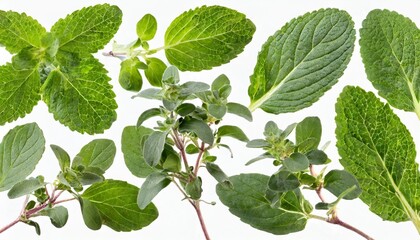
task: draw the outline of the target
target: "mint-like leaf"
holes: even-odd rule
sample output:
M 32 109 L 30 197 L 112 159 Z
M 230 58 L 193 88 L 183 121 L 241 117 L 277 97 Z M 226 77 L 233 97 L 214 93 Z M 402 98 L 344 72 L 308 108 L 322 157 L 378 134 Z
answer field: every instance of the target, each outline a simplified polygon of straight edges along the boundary
M 279 202 L 279 206 L 272 207 L 271 203 L 265 196 L 269 177 L 261 174 L 240 174 L 242 175 L 233 176 L 229 178 L 233 185 L 233 188 L 227 188 L 222 184 L 218 184 L 216 190 L 219 197 L 223 204 L 229 207 L 229 211 L 246 223 L 257 229 L 272 233 L 277 235 L 281 235 L 300 231 L 304 229 L 308 218 L 305 206 L 309 204 L 303 197 L 300 190 L 290 191 L 281 195 Z
M 97 168 L 105 172 L 113 163 L 116 152 L 116 148 L 115 144 L 112 140 L 106 139 L 95 139 L 84 146 L 76 156 L 72 163 L 72 168 L 77 168 L 78 166 L 82 166 L 85 168 Z
M 335 84 L 342 75 L 350 59 L 354 47 L 355 35 L 354 24 L 347 12 L 334 9 L 322 9 L 304 15 L 292 20 L 267 40 L 258 56 L 257 64 L 251 77 L 251 84 L 248 91 L 251 100 L 250 111 L 260 108 L 267 112 L 277 114 L 287 112 L 294 112 L 309 106 L 315 102 L 329 89 Z
M 136 27 L 137 36 L 143 41 L 148 41 L 154 38 L 155 35 L 157 30 L 157 22 L 154 16 L 150 14 L 146 14 L 137 22 Z
M 34 19 L 24 13 L 20 14 L 12 11 L 5 12 L 0 10 L 0 45 L 2 45 L 11 53 L 17 53 L 23 49 L 29 47 L 33 47 L 40 48 L 42 45 L 42 39 L 46 33 L 45 28 L 41 25 Z
M 35 168 L 35 167 L 41 158 L 45 148 L 45 140 L 42 132 L 36 123 L 31 123 L 15 127 L 9 131 L 4 137 L 0 145 L 0 191 L 4 191 L 9 189 L 17 183 L 25 179 Z
M 369 13 L 367 17 L 363 22 L 363 27 L 360 31 L 360 49 L 368 78 L 379 92 L 379 95 L 385 98 L 394 107 L 407 111 L 414 111 L 420 117 L 420 60 L 420 31 L 414 22 L 398 13 L 387 10 L 374 10 Z
M 94 53 L 103 48 L 112 38 L 117 31 L 122 21 L 122 12 L 118 7 L 107 4 L 103 4 L 84 8 L 74 12 L 63 19 L 58 20 L 51 29 L 51 33 L 58 39 L 59 45 L 59 49 L 63 51 L 83 53 Z
M 392 111 L 388 105 L 384 105 L 373 93 L 368 93 L 357 87 L 346 87 L 340 95 L 336 105 L 336 120 L 337 126 L 336 130 L 338 151 L 342 158 L 340 161 L 344 168 L 356 177 L 363 191 L 359 198 L 370 206 L 370 210 L 384 219 L 398 222 L 410 220 L 420 229 L 420 217 L 418 213 L 420 209 L 420 177 L 418 165 L 415 161 L 416 153 L 414 142 L 409 132 L 399 119 Z
M 49 111 L 53 113 L 55 118 L 71 129 L 82 133 L 86 132 L 90 134 L 100 133 L 109 128 L 116 119 L 116 111 L 117 105 L 114 98 L 115 96 L 109 83 L 110 78 L 106 75 L 107 71 L 103 67 L 94 57 L 89 54 L 80 55 L 62 52 L 57 53 L 57 59 L 62 67 L 52 71 L 41 89 L 42 90 L 43 98 L 49 107 Z
M 176 18 L 170 25 L 166 31 L 165 36 L 165 53 L 169 62 L 183 71 L 199 71 L 212 68 L 227 63 L 241 53 L 246 45 L 250 42 L 255 31 L 255 26 L 245 15 L 229 8 L 218 6 L 204 6 L 185 12 Z
M 140 210 L 137 204 L 137 196 L 140 189 L 126 182 L 117 180 L 107 180 L 100 183 L 96 183 L 84 191 L 81 197 L 91 202 L 99 211 L 103 224 L 116 231 L 126 231 L 138 230 L 147 226 L 157 218 L 158 212 L 156 208 L 153 204 L 149 204 L 144 210 Z

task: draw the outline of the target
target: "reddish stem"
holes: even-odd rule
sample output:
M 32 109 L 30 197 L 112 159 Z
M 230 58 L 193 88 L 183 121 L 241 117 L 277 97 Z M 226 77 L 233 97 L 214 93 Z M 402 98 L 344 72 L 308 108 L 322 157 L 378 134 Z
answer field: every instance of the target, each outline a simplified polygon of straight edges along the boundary
M 193 205 L 199 219 L 202 230 L 205 236 L 205 238 L 206 240 L 210 240 L 210 237 L 207 230 L 201 210 L 200 205 L 200 201 L 195 200 L 194 205 Z
M 198 156 L 196 162 L 194 170 L 194 177 L 197 177 L 199 168 L 201 163 L 203 152 L 204 154 L 205 148 L 205 144 L 203 141 L 200 147 Z

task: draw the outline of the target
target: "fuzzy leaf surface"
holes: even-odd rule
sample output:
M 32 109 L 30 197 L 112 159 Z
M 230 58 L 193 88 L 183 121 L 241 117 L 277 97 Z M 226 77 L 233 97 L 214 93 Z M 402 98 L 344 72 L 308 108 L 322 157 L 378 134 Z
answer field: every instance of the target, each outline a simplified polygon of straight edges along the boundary
M 106 139 L 95 139 L 84 146 L 76 156 L 72 164 L 73 167 L 76 167 L 80 165 L 84 166 L 86 168 L 92 167 L 97 168 L 105 172 L 113 163 L 116 152 L 116 148 L 115 144 L 112 140 Z

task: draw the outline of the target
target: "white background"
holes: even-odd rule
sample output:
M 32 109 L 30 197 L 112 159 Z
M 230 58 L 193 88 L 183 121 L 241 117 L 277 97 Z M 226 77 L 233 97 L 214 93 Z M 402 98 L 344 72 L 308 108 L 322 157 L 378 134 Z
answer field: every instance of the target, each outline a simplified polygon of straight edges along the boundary
M 321 8 L 334 7 L 348 11 L 353 18 L 357 30 L 361 27 L 361 23 L 370 10 L 378 8 L 395 10 L 420 24 L 420 2 L 415 0 L 389 1 L 365 0 L 329 1 L 314 0 L 274 1 L 196 1 L 186 0 L 146 1 L 91 1 L 73 0 L 69 1 L 45 0 L 1 0 L 0 9 L 24 12 L 33 17 L 48 29 L 60 18 L 82 7 L 106 2 L 118 5 L 124 13 L 123 22 L 114 39 L 121 43 L 128 43 L 136 38 L 135 31 L 136 22 L 146 13 L 152 13 L 158 20 L 158 32 L 154 40 L 150 42 L 152 48 L 163 46 L 163 37 L 165 30 L 172 20 L 184 11 L 202 5 L 221 5 L 233 8 L 245 14 L 253 21 L 257 28 L 252 41 L 239 56 L 230 63 L 212 70 L 198 73 L 181 73 L 182 81 L 197 80 L 209 83 L 219 74 L 224 73 L 231 79 L 233 90 L 230 100 L 248 105 L 247 87 L 256 61 L 257 54 L 265 40 L 288 21 L 307 12 Z M 160 217 L 149 226 L 139 231 L 127 233 L 116 233 L 104 225 L 100 231 L 93 231 L 84 226 L 77 201 L 65 203 L 69 210 L 70 216 L 67 225 L 61 229 L 54 228 L 46 217 L 37 219 L 42 229 L 42 237 L 37 237 L 33 228 L 21 223 L 0 235 L 0 239 L 127 239 L 204 239 L 195 213 L 190 204 L 182 200 L 182 196 L 172 184 L 153 201 L 159 209 Z M 122 179 L 138 186 L 144 181 L 132 176 L 125 166 L 120 148 L 120 137 L 123 128 L 128 125 L 134 125 L 140 113 L 150 107 L 157 106 L 158 102 L 136 99 L 131 99 L 132 93 L 123 90 L 118 84 L 119 60 L 105 57 L 100 54 L 96 55 L 109 71 L 119 107 L 117 111 L 118 119 L 106 133 L 93 136 L 72 132 L 67 128 L 55 121 L 42 101 L 24 118 L 0 127 L 0 138 L 14 126 L 36 121 L 43 130 L 47 143 L 60 145 L 74 157 L 83 145 L 96 138 L 109 138 L 114 140 L 118 149 L 114 164 L 106 174 L 107 178 Z M 368 90 L 376 92 L 366 78 L 359 51 L 357 38 L 354 54 L 344 75 L 334 87 L 329 91 L 313 106 L 292 114 L 271 115 L 260 110 L 254 111 L 254 121 L 250 123 L 237 117 L 226 117 L 224 123 L 239 124 L 251 139 L 261 137 L 264 124 L 269 120 L 274 120 L 282 129 L 291 123 L 300 121 L 307 116 L 319 116 L 323 124 L 323 135 L 322 142 L 332 141 L 327 153 L 333 161 L 329 169 L 340 168 L 335 143 L 334 105 L 337 97 L 345 85 L 358 85 Z M 216 182 L 202 170 L 204 185 L 203 200 L 218 202 L 215 206 L 202 204 L 203 214 L 212 239 L 288 239 L 295 240 L 338 239 L 345 240 L 362 239 L 357 235 L 343 228 L 316 220 L 310 220 L 304 231 L 283 236 L 277 236 L 254 229 L 229 213 L 226 207 L 220 203 L 214 189 Z M 341 202 L 339 209 L 340 218 L 363 230 L 376 239 L 419 239 L 417 232 L 411 222 L 401 223 L 385 222 L 369 211 L 367 206 L 359 200 Z M 262 152 L 245 148 L 244 144 L 232 140 L 228 142 L 232 147 L 235 155 L 232 160 L 224 150 L 218 151 L 218 163 L 228 175 L 234 175 L 244 172 L 259 172 L 269 175 L 276 170 L 270 161 L 262 162 L 246 167 L 243 163 Z M 0 195 L 0 227 L 17 217 L 24 199 L 9 200 L 6 195 L 4 191 Z M 57 161 L 48 146 L 33 176 L 42 174 L 50 181 L 54 180 L 59 170 Z M 420 145 L 420 123 L 415 114 L 395 110 L 409 129 L 418 145 Z M 10 56 L 4 49 L 0 49 L 0 64 L 10 60 Z M 313 192 L 303 192 L 314 205 L 318 200 Z M 153 121 L 146 122 L 152 126 Z M 110 44 L 105 49 L 110 50 Z

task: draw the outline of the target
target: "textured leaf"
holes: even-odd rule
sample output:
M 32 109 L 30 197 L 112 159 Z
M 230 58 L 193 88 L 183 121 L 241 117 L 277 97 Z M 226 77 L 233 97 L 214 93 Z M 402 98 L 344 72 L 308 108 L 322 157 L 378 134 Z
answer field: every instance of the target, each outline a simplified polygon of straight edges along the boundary
M 121 62 L 120 67 L 119 82 L 122 87 L 127 90 L 132 91 L 138 92 L 142 87 L 143 82 L 142 81 L 142 77 L 138 69 L 139 64 L 141 64 L 140 60 L 137 58 L 129 58 Z
M 57 59 L 62 67 L 52 71 L 41 89 L 43 97 L 49 108 L 49 111 L 53 113 L 55 118 L 71 129 L 82 133 L 86 132 L 90 134 L 100 133 L 109 128 L 116 119 L 116 111 L 117 105 L 115 101 L 115 95 L 109 82 L 110 78 L 106 75 L 107 71 L 103 67 L 101 63 L 89 54 L 81 55 L 59 52 L 57 55 Z
M 25 179 L 35 168 L 35 167 L 41 158 L 45 148 L 45 140 L 42 132 L 36 123 L 31 123 L 15 127 L 9 131 L 4 137 L 0 145 L 0 191 L 4 191 L 9 189 L 17 183 Z
M 397 221 L 411 220 L 419 227 L 420 219 L 417 213 L 420 209 L 420 175 L 418 169 L 418 165 L 415 161 L 416 153 L 414 142 L 409 132 L 399 119 L 392 111 L 389 106 L 382 103 L 372 93 L 368 93 L 357 87 L 346 87 L 341 94 L 336 105 L 336 120 L 337 126 L 336 131 L 338 152 L 343 159 L 339 160 L 346 170 L 356 177 L 363 191 L 359 198 L 370 206 L 370 210 L 386 220 Z
M 300 183 L 297 177 L 292 173 L 288 171 L 282 171 L 278 172 L 271 176 L 268 182 L 268 188 L 271 190 L 278 192 L 285 192 L 292 191 L 296 189 L 300 186 Z
M 98 209 L 92 202 L 87 199 L 85 199 L 81 198 L 80 201 L 82 214 L 85 225 L 90 229 L 94 230 L 98 230 L 101 228 L 102 224 L 102 218 L 100 213 Z
M 29 61 L 21 60 L 24 63 L 17 63 L 17 58 L 21 54 L 19 54 L 12 60 L 14 60 L 12 64 L 9 63 L 0 67 L 0 125 L 4 125 L 7 122 L 11 122 L 20 117 L 24 117 L 26 114 L 31 112 L 33 108 L 41 98 L 39 92 L 41 86 L 39 73 L 38 70 L 38 64 L 30 59 Z M 19 64 L 19 67 L 13 66 Z
M 106 139 L 95 139 L 84 146 L 76 156 L 73 161 L 72 165 L 73 169 L 80 165 L 86 168 L 97 168 L 105 172 L 113 163 L 116 152 L 116 148 L 115 144 L 112 140 Z
M 217 135 L 219 137 L 231 137 L 240 141 L 247 142 L 249 141 L 248 137 L 245 134 L 239 127 L 235 126 L 226 125 L 218 128 Z
M 153 131 L 153 130 L 144 127 L 126 126 L 123 131 L 121 142 L 121 146 L 124 157 L 125 164 L 132 174 L 137 177 L 144 178 L 157 170 L 147 164 L 144 159 L 143 151 L 145 142 L 148 137 Z
M 84 8 L 76 11 L 64 18 L 57 21 L 51 29 L 51 33 L 59 40 L 59 49 L 70 52 L 90 53 L 94 53 L 103 48 L 112 38 L 117 31 L 122 21 L 122 11 L 116 6 L 112 6 L 108 4 L 103 4 Z
M 246 223 L 257 229 L 279 235 L 300 231 L 304 229 L 308 218 L 307 213 L 303 206 L 308 204 L 301 194 L 299 190 L 287 192 L 281 196 L 279 207 L 276 206 L 272 207 L 271 202 L 266 199 L 265 194 L 269 177 L 261 174 L 242 174 L 229 178 L 233 185 L 233 189 L 225 188 L 222 184 L 218 184 L 216 190 L 219 197 L 223 204 L 229 207 L 229 211 Z
M 90 201 L 99 211 L 103 224 L 116 231 L 123 231 L 125 232 L 140 229 L 147 226 L 157 218 L 158 212 L 156 208 L 153 204 L 149 204 L 144 210 L 140 210 L 137 204 L 137 197 L 139 189 L 136 187 L 123 181 L 115 180 L 106 180 L 106 181 L 99 183 L 93 185 L 84 191 L 82 198 Z
M 136 28 L 137 36 L 143 41 L 148 41 L 154 38 L 155 34 L 157 30 L 157 22 L 154 16 L 150 14 L 146 14 L 139 20 L 136 26 Z
M 68 209 L 62 206 L 57 206 L 53 208 L 47 208 L 39 212 L 39 214 L 43 216 L 47 216 L 50 218 L 51 222 L 55 227 L 59 228 L 63 227 L 67 223 L 68 217 Z
M 39 189 L 44 187 L 45 185 L 44 181 L 40 178 L 29 178 L 17 183 L 12 187 L 8 193 L 8 198 L 13 199 L 30 194 Z
M 322 9 L 304 15 L 290 21 L 271 37 L 267 41 L 263 46 L 257 61 L 248 91 L 251 100 L 250 111 L 260 108 L 267 112 L 277 114 L 287 112 L 294 112 L 311 105 L 315 102 L 329 89 L 335 84 L 342 75 L 350 59 L 354 47 L 355 35 L 354 24 L 347 12 L 334 9 Z
M 12 11 L 5 12 L 0 10 L 0 45 L 2 45 L 11 53 L 17 53 L 21 50 L 27 47 L 35 47 L 40 48 L 42 45 L 41 41 L 46 32 L 45 28 L 41 25 L 34 19 L 24 13 L 20 14 Z
M 138 194 L 137 201 L 138 207 L 141 209 L 145 209 L 152 201 L 155 196 L 162 190 L 168 186 L 171 182 L 172 181 L 168 178 L 167 174 L 156 172 L 158 173 L 153 173 L 148 176 L 142 185 L 142 186 Z
M 194 119 L 186 119 L 180 124 L 179 129 L 180 133 L 190 132 L 195 133 L 197 136 L 199 138 L 204 142 L 211 145 L 214 142 L 214 138 L 213 133 L 210 127 L 204 122 L 200 120 Z
M 368 78 L 379 92 L 393 107 L 407 111 L 415 111 L 420 118 L 420 49 L 420 31 L 414 22 L 407 18 L 397 13 L 386 10 L 374 10 L 369 13 L 367 17 L 363 22 L 363 27 L 360 31 L 361 41 L 360 39 L 361 53 Z
M 246 45 L 251 41 L 255 28 L 254 24 L 243 14 L 229 8 L 218 6 L 204 6 L 183 13 L 172 22 L 166 31 L 165 36 L 165 53 L 169 62 L 183 71 L 199 71 L 212 68 L 227 63 L 241 53 Z
M 149 165 L 153 167 L 157 165 L 159 163 L 164 147 L 166 141 L 166 137 L 168 134 L 167 132 L 155 131 L 149 135 L 145 141 L 144 146 L 144 161 Z

